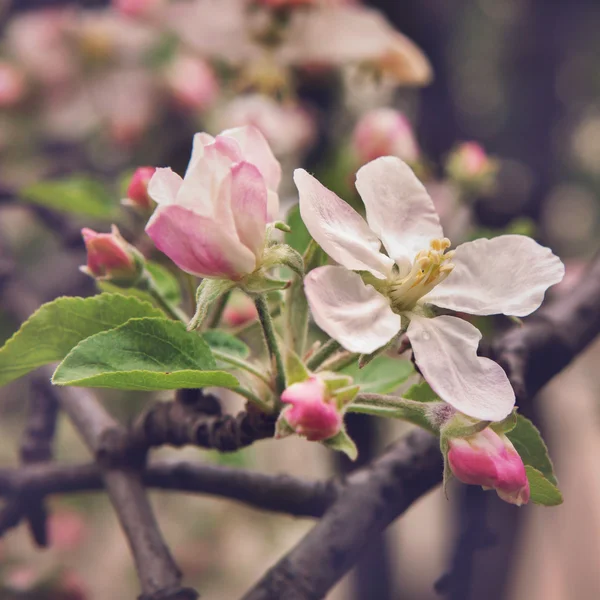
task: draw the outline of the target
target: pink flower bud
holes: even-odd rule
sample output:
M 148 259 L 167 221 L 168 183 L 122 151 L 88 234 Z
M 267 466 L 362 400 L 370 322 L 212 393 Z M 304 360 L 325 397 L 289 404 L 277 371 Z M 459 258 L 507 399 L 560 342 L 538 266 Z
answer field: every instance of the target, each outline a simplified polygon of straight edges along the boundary
M 51 515 L 48 521 L 48 525 L 50 544 L 54 549 L 65 551 L 72 551 L 77 549 L 83 542 L 87 534 L 87 526 L 82 515 L 73 510 L 62 510 Z
M 127 285 L 132 285 L 139 279 L 143 265 L 135 248 L 126 242 L 119 232 L 113 224 L 111 234 L 100 234 L 88 228 L 81 229 L 87 251 L 87 266 L 80 269 L 84 272 L 95 278 L 106 280 L 116 284 Z
M 148 194 L 148 185 L 156 169 L 155 167 L 146 166 L 137 168 L 133 175 L 127 188 L 127 196 L 124 203 L 141 209 L 145 211 L 154 207 L 155 204 Z
M 2 61 L 0 64 L 0 108 L 5 108 L 15 106 L 23 97 L 26 90 L 26 85 L 25 78 L 22 72 L 9 63 Z
M 211 67 L 202 59 L 191 56 L 178 56 L 168 68 L 166 75 L 166 83 L 171 92 L 176 103 L 183 108 L 202 111 L 208 108 L 215 100 L 219 91 L 218 81 Z
M 353 144 L 354 150 L 361 163 L 366 163 L 382 156 L 396 156 L 406 161 L 411 162 L 417 160 L 419 151 L 410 123 L 402 113 L 390 108 L 379 108 L 366 113 L 360 120 L 356 126 L 353 135 Z
M 282 402 L 292 404 L 291 408 L 285 410 L 285 419 L 290 426 L 297 434 L 305 436 L 309 441 L 320 441 L 334 436 L 341 430 L 342 422 L 342 417 L 335 404 L 328 396 L 325 382 L 313 375 L 308 380 L 293 384 L 286 389 L 281 396 Z
M 222 320 L 225 325 L 232 327 L 239 326 L 257 318 L 257 311 L 255 305 L 249 297 L 242 293 L 233 293 L 223 312 Z
M 463 142 L 454 148 L 447 159 L 446 170 L 449 176 L 463 186 L 469 187 L 481 192 L 487 191 L 493 186 L 497 165 L 496 161 L 489 157 L 482 146 L 475 142 Z
M 448 461 L 453 474 L 461 481 L 468 484 L 479 485 L 485 488 L 495 489 L 500 497 L 507 502 L 518 505 L 526 504 L 530 496 L 530 489 L 523 462 L 510 440 L 503 434 L 498 434 L 491 428 L 487 428 L 472 436 L 465 438 L 452 438 L 449 443 Z

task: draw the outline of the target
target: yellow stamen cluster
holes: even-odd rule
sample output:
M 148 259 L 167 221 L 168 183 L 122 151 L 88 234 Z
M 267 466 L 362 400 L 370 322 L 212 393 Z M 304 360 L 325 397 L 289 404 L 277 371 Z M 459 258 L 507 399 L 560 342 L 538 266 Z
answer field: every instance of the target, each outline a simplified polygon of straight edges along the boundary
M 393 310 L 399 313 L 412 309 L 417 301 L 445 279 L 455 267 L 450 261 L 454 255 L 454 251 L 446 252 L 451 244 L 448 238 L 431 240 L 429 249 L 420 251 L 415 258 L 411 270 L 408 275 L 391 283 L 389 294 Z

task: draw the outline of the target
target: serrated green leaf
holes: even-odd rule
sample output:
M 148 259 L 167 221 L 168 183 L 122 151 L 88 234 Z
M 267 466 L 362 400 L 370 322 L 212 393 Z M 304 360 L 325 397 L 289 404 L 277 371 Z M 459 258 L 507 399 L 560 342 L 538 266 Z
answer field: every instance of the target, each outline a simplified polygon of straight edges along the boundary
M 321 442 L 325 446 L 336 451 L 342 452 L 347 455 L 350 460 L 355 461 L 358 456 L 358 450 L 354 442 L 343 428 L 338 434 Z
M 546 506 L 556 506 L 563 503 L 563 498 L 560 490 L 539 471 L 530 465 L 526 465 L 525 468 L 530 488 L 530 501 L 536 504 L 540 504 Z
M 187 332 L 182 323 L 162 318 L 133 319 L 118 327 L 89 337 L 76 346 L 65 358 L 54 373 L 53 382 L 58 385 L 74 385 L 86 387 L 101 387 L 144 391 L 202 387 L 207 386 L 231 387 L 239 385 L 237 379 L 229 373 L 214 370 L 215 360 L 207 344 L 201 336 Z
M 166 300 L 175 305 L 179 305 L 181 301 L 181 289 L 176 277 L 167 269 L 158 263 L 151 261 L 146 261 L 146 267 L 152 277 L 158 290 L 162 293 Z M 135 297 L 158 306 L 157 302 L 148 292 L 135 288 L 122 288 L 114 285 L 106 281 L 96 280 L 96 284 L 101 291 L 112 293 L 118 293 L 122 295 Z
M 344 368 L 341 372 L 353 377 L 354 383 L 360 384 L 360 391 L 363 393 L 372 393 L 387 394 L 396 390 L 408 377 L 414 373 L 414 368 L 411 362 L 406 360 L 391 358 L 383 355 L 377 357 L 360 370 L 356 362 Z
M 85 338 L 120 325 L 132 318 L 161 316 L 161 312 L 148 303 L 118 294 L 103 294 L 89 298 L 62 297 L 41 306 L 0 349 L 0 385 L 4 385 L 43 365 L 62 360 L 72 348 Z
M 420 402 L 432 402 L 439 401 L 439 398 L 431 388 L 427 382 L 421 382 L 410 387 L 403 395 L 403 397 L 408 399 L 413 400 Z
M 506 434 L 515 447 L 525 465 L 530 465 L 542 473 L 545 478 L 555 485 L 557 485 L 557 481 L 553 470 L 553 466 L 549 456 L 547 447 L 543 440 L 539 431 L 531 421 L 522 415 L 517 415 L 517 422 L 515 427 Z
M 68 178 L 38 182 L 25 187 L 20 191 L 20 195 L 23 200 L 42 205 L 53 209 L 91 217 L 109 219 L 114 216 L 118 205 L 113 196 L 103 183 L 84 175 L 76 175 Z
M 214 329 L 216 330 L 209 330 L 203 333 L 202 336 L 212 350 L 216 350 L 243 359 L 248 357 L 250 353 L 250 349 L 246 344 L 236 337 L 231 334 L 224 331 Z

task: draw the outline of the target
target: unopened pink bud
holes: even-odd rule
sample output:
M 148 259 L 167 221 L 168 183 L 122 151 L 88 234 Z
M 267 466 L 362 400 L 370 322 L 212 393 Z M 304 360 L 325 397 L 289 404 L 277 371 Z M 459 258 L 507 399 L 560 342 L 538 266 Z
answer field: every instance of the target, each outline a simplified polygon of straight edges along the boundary
M 148 185 L 157 168 L 147 166 L 137 168 L 131 179 L 127 189 L 127 197 L 123 202 L 146 211 L 153 208 L 155 204 L 148 194 Z
M 242 325 L 257 318 L 258 314 L 255 305 L 249 297 L 242 293 L 236 294 L 234 293 L 223 311 L 222 320 L 225 325 L 233 327 Z
M 353 134 L 353 145 L 355 153 L 361 163 L 369 162 L 381 156 L 396 156 L 410 163 L 418 159 L 419 149 L 410 123 L 402 113 L 390 108 L 378 108 L 367 113 L 358 121 Z
M 133 285 L 139 278 L 142 268 L 141 262 L 137 257 L 137 252 L 120 234 L 117 228 L 113 224 L 111 234 L 100 234 L 88 228 L 81 229 L 87 252 L 87 266 L 81 268 L 85 273 L 96 278 L 106 280 L 123 285 Z
M 342 417 L 335 404 L 329 399 L 325 382 L 313 375 L 308 380 L 293 384 L 286 389 L 281 396 L 281 400 L 292 405 L 285 413 L 285 419 L 292 429 L 298 434 L 304 436 L 310 441 L 320 441 L 334 436 L 340 431 L 342 424 Z
M 507 502 L 518 505 L 526 504 L 529 500 L 530 494 L 529 484 L 523 462 L 510 440 L 503 434 L 498 434 L 489 427 L 472 436 L 465 438 L 452 438 L 449 443 L 448 462 L 453 473 L 461 482 L 495 489 L 500 497 Z
M 446 165 L 446 170 L 450 178 L 464 187 L 478 193 L 486 193 L 492 190 L 495 183 L 495 177 L 498 169 L 498 165 L 497 161 L 489 156 L 481 145 L 475 142 L 464 142 L 455 147 L 449 156 Z
M 24 74 L 14 66 L 9 63 L 2 61 L 0 64 L 0 108 L 5 108 L 15 106 L 23 97 L 26 90 L 26 84 Z

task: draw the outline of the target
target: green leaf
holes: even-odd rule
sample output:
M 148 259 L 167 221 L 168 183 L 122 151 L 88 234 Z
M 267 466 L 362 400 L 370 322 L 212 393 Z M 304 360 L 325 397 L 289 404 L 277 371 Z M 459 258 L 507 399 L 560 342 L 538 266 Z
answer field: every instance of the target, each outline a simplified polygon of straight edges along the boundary
M 175 305 L 179 305 L 181 301 L 181 290 L 180 285 L 176 277 L 167 269 L 161 265 L 155 262 L 147 261 L 146 266 L 152 277 L 158 290 L 162 293 L 166 300 Z M 148 292 L 135 288 L 122 288 L 105 281 L 96 280 L 96 284 L 101 291 L 113 293 L 118 293 L 122 295 L 135 297 L 158 306 L 155 299 Z
M 525 468 L 530 488 L 530 499 L 532 503 L 548 506 L 556 506 L 563 503 L 563 498 L 560 490 L 539 471 L 530 465 L 526 465 Z
M 292 248 L 301 253 L 303 253 L 307 248 L 312 238 L 311 237 L 300 215 L 299 205 L 294 205 L 288 212 L 286 221 L 291 230 L 290 232 L 285 235 L 285 240 Z
M 202 336 L 208 345 L 212 350 L 216 350 L 229 355 L 244 359 L 248 357 L 250 353 L 250 349 L 246 344 L 236 337 L 231 334 L 224 331 L 215 329 L 204 332 Z
M 553 466 L 549 456 L 548 451 L 539 431 L 531 421 L 522 415 L 517 415 L 517 422 L 515 427 L 506 434 L 515 447 L 525 465 L 529 465 L 542 473 L 545 478 L 549 480 L 552 484 L 557 485 L 557 481 L 553 470 Z
M 347 455 L 350 460 L 355 461 L 358 456 L 358 451 L 354 442 L 343 428 L 339 433 L 332 437 L 322 441 L 321 443 L 327 447 L 336 451 L 342 452 Z
M 114 216 L 118 205 L 109 191 L 104 184 L 85 175 L 76 175 L 68 178 L 38 182 L 23 188 L 20 192 L 21 199 L 54 209 L 71 213 L 97 218 L 109 219 Z
M 353 377 L 354 383 L 360 384 L 360 389 L 361 393 L 372 393 L 387 394 L 396 390 L 408 377 L 414 373 L 414 369 L 412 364 L 409 360 L 396 359 L 381 355 L 374 359 L 361 369 L 354 363 L 343 369 L 341 372 Z
M 72 348 L 85 338 L 120 325 L 132 318 L 161 316 L 161 312 L 148 303 L 118 294 L 103 294 L 88 298 L 68 297 L 61 297 L 40 307 L 0 349 L 0 385 L 4 385 L 43 365 L 62 360 Z
M 439 401 L 439 398 L 431 388 L 428 383 L 423 381 L 410 387 L 403 395 L 404 398 L 421 402 L 432 402 Z
M 230 374 L 222 371 L 215 371 L 215 360 L 206 342 L 196 334 L 187 332 L 182 323 L 162 318 L 143 318 L 131 320 L 117 328 L 97 334 L 84 340 L 69 353 L 54 373 L 53 382 L 58 385 L 74 385 L 86 387 L 101 387 L 144 391 L 202 387 L 207 386 L 233 387 L 238 385 L 238 380 Z

